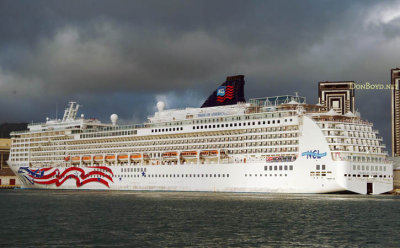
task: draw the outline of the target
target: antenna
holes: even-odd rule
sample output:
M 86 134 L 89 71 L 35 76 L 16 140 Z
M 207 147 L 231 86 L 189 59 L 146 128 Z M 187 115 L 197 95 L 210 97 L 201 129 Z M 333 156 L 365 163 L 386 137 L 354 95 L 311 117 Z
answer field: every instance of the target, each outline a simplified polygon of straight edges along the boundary
M 58 118 L 58 103 L 56 103 L 56 121 Z

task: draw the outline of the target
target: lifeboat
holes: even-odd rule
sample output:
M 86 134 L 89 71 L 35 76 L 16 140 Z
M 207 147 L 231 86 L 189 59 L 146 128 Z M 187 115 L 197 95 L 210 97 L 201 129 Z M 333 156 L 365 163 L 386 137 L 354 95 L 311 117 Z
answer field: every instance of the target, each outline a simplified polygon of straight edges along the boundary
M 114 162 L 115 160 L 115 155 L 106 155 L 105 158 L 107 162 Z
M 72 157 L 71 161 L 73 162 L 71 163 L 79 163 L 80 161 L 80 157 L 78 156 L 74 156 L 76 157 Z
M 131 160 L 137 160 L 142 158 L 142 155 L 140 154 L 131 154 L 130 156 Z
M 97 162 L 102 162 L 103 160 L 103 156 L 101 155 L 98 155 L 94 156 L 94 161 Z
M 200 154 L 203 157 L 216 157 L 218 155 L 218 151 L 216 150 L 203 150 L 205 151 L 201 151 Z
M 122 155 L 118 155 L 118 161 L 126 161 L 124 162 L 128 161 L 129 157 L 127 154 L 120 154 Z
M 176 159 L 178 154 L 177 152 L 164 152 L 162 155 L 163 158 L 168 159 Z
M 184 151 L 181 153 L 182 157 L 195 157 L 197 156 L 197 152 L 195 151 Z
M 68 156 L 64 158 L 64 161 L 68 162 L 69 160 L 70 162 L 70 156 Z
M 90 163 L 91 161 L 91 156 L 83 156 L 82 159 L 83 162 L 86 163 Z
M 145 153 L 143 155 L 143 159 L 145 160 L 149 160 L 149 155 Z

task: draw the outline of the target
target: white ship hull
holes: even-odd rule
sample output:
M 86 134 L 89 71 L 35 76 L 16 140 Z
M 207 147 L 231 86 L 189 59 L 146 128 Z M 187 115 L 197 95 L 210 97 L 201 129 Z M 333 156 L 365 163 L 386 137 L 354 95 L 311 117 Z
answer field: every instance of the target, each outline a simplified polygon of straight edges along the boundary
M 217 192 L 251 192 L 274 193 L 330 193 L 348 191 L 363 194 L 367 193 L 368 182 L 372 184 L 372 194 L 379 194 L 392 190 L 392 178 L 356 177 L 346 177 L 342 175 L 353 173 L 345 168 L 351 168 L 347 162 L 328 164 L 326 168 L 337 168 L 337 170 L 320 171 L 319 175 L 316 175 L 315 170 L 310 170 L 312 163 L 301 157 L 297 162 L 279 164 L 265 163 L 259 163 L 247 164 L 243 163 L 231 164 L 200 164 L 178 165 L 146 166 L 108 166 L 112 173 L 108 173 L 112 180 L 108 180 L 103 176 L 93 176 L 94 179 L 104 178 L 108 185 L 98 181 L 92 181 L 80 186 L 76 183 L 84 181 L 81 176 L 94 170 L 89 167 L 83 167 L 84 173 L 78 173 L 70 167 L 70 172 L 59 178 L 43 179 L 28 180 L 22 176 L 27 173 L 21 173 L 21 168 L 16 165 L 11 168 L 18 168 L 20 172 L 15 171 L 19 176 L 24 188 L 53 189 L 113 190 L 167 191 L 194 191 Z M 62 184 L 58 185 L 54 182 L 49 184 L 40 184 L 43 182 L 55 179 Z M 293 170 L 279 170 L 279 166 L 285 167 L 293 164 Z M 277 166 L 278 170 L 265 170 L 265 166 Z M 68 168 L 58 167 L 59 176 Z M 29 168 L 34 172 L 40 171 L 41 168 Z M 69 175 L 77 175 L 78 180 L 74 177 L 68 179 Z M 55 171 L 51 169 L 47 172 Z

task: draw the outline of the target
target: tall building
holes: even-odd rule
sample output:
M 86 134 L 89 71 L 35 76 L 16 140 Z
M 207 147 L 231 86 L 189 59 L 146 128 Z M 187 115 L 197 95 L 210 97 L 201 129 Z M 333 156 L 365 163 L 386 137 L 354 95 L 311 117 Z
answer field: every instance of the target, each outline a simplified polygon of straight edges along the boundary
M 331 82 L 325 81 L 327 82 L 319 82 L 319 90 L 318 94 L 319 98 L 319 104 L 325 106 L 326 110 L 332 109 L 341 114 L 345 114 L 349 111 L 354 112 L 355 108 L 355 98 L 354 81 L 345 81 Z
M 0 138 L 0 188 L 12 188 L 20 186 L 20 181 L 9 167 L 6 162 L 9 158 L 10 149 L 11 143 L 11 139 L 4 139 Z
M 400 90 L 400 69 L 396 68 L 391 70 L 391 105 L 392 127 L 392 155 L 393 157 L 400 156 Z

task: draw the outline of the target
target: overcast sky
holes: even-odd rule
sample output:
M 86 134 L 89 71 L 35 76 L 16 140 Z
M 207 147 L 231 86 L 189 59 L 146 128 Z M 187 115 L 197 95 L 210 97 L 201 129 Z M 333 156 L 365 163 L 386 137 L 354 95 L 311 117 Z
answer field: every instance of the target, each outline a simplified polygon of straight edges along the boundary
M 60 118 L 67 101 L 74 100 L 82 104 L 86 117 L 95 117 L 108 123 L 110 114 L 117 113 L 123 122 L 142 122 L 154 111 L 157 100 L 164 100 L 168 108 L 199 107 L 209 94 L 229 75 L 244 74 L 246 82 L 245 94 L 247 98 L 299 93 L 307 98 L 308 103 L 317 103 L 317 82 L 322 81 L 353 80 L 359 83 L 390 83 L 390 68 L 400 67 L 400 1 L 231 1 L 26 1 L 0 0 L 0 122 L 37 122 L 56 115 Z M 373 122 L 383 135 L 385 144 L 390 148 L 390 90 L 356 90 L 356 106 L 363 118 Z

